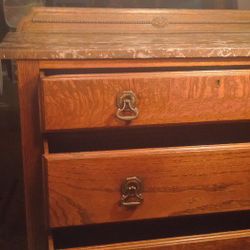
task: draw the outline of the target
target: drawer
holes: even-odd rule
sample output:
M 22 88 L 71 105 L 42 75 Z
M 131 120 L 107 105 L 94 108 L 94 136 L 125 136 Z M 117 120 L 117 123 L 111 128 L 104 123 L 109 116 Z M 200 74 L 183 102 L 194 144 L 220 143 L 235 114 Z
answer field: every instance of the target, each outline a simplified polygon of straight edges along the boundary
M 145 125 L 212 122 L 223 121 L 246 120 L 250 120 L 250 89 L 249 85 L 250 77 L 250 71 L 244 70 L 225 70 L 223 71 L 197 71 L 175 72 L 131 73 L 102 74 L 84 75 L 60 75 L 43 77 L 41 81 L 41 109 L 42 127 L 43 131 L 49 131 L 86 128 L 135 126 Z
M 248 250 L 250 245 L 250 230 L 243 230 L 241 231 L 233 231 L 218 233 L 188 236 L 182 237 L 173 237 L 154 240 L 147 240 L 141 241 L 112 244 L 95 246 L 67 248 L 69 250 L 132 250 L 146 249 L 151 250 L 196 250 L 200 249 L 215 250 L 234 250 L 238 249 L 243 250 Z M 52 237 L 50 241 L 50 246 L 49 250 L 55 250 Z
M 109 151 L 70 153 L 48 154 L 44 155 L 44 165 L 48 180 L 49 214 L 50 228 L 91 224 L 157 218 L 174 216 L 199 214 L 250 209 L 250 144 L 246 143 L 222 145 L 177 147 L 169 148 L 117 150 Z

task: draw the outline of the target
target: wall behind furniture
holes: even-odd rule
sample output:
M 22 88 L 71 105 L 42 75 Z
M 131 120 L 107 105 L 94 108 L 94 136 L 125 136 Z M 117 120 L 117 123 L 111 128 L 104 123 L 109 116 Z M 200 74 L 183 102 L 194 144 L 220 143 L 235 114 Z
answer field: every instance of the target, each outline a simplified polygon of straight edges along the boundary
M 173 1 L 169 0 L 47 0 L 46 3 L 50 6 L 67 6 L 90 7 L 122 7 L 139 8 L 137 7 L 146 8 L 202 8 L 208 9 L 213 8 L 237 8 L 237 0 L 181 0 L 177 0 Z
M 241 9 L 250 9 L 250 0 L 238 0 L 238 8 Z

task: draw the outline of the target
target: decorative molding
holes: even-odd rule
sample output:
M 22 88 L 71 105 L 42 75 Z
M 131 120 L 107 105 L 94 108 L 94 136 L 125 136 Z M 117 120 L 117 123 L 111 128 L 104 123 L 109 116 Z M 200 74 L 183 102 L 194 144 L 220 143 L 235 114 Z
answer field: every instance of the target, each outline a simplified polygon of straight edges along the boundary
M 142 20 L 128 20 L 120 19 L 119 17 L 116 19 L 109 19 L 106 17 L 102 19 L 102 18 L 98 17 L 98 19 L 94 19 L 93 15 L 91 20 L 90 17 L 82 16 L 64 16 L 63 18 L 60 16 L 54 16 L 52 17 L 48 15 L 35 15 L 32 19 L 33 24 L 34 23 L 68 23 L 89 24 L 101 24 L 122 25 L 151 25 L 155 27 L 156 28 L 162 28 L 166 27 L 169 23 L 168 19 L 167 18 L 162 16 L 158 16 L 151 18 L 147 20 L 146 19 Z
M 167 26 L 168 24 L 168 19 L 164 17 L 160 16 L 161 17 L 157 17 L 153 18 L 153 19 L 151 23 L 154 27 L 161 28 L 163 28 Z
M 149 21 L 145 21 L 141 20 L 135 21 L 114 20 L 94 20 L 78 19 L 77 18 L 74 20 L 67 20 L 53 19 L 41 20 L 34 18 L 32 19 L 33 23 L 74 23 L 91 24 L 139 24 L 137 25 L 143 24 L 141 25 L 148 24 L 153 24 Z

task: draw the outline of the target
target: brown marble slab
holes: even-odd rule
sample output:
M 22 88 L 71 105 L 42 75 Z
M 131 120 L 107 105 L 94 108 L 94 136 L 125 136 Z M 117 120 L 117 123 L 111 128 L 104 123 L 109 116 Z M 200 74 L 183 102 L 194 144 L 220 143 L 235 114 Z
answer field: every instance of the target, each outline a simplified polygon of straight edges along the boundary
M 165 35 L 125 34 L 62 34 L 26 33 L 19 32 L 15 33 L 9 33 L 6 37 L 4 41 L 0 46 L 0 58 L 3 59 L 135 59 L 164 58 L 206 58 L 245 57 L 250 57 L 250 33 L 238 34 L 237 33 L 229 34 L 224 33 L 220 34 L 183 34 Z
M 161 58 L 217 58 L 250 57 L 250 12 L 235 10 L 175 10 L 117 9 L 110 9 L 36 8 L 19 24 L 18 32 L 12 32 L 7 35 L 0 46 L 0 59 L 138 59 Z

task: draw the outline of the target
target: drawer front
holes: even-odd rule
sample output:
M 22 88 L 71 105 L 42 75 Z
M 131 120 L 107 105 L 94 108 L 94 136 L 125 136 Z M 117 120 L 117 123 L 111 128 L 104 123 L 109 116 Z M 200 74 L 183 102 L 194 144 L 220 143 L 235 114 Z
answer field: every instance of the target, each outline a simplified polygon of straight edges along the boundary
M 138 250 L 142 249 L 153 250 L 198 250 L 202 249 L 211 250 L 234 250 L 238 249 L 243 250 L 249 250 L 250 246 L 250 230 L 244 230 L 242 231 L 228 232 L 203 235 L 198 235 L 183 237 L 170 238 L 155 240 L 148 240 L 135 242 L 131 242 L 118 244 L 113 244 L 101 246 L 85 247 L 71 248 L 68 250 L 131 250 Z
M 245 120 L 250 119 L 250 76 L 249 71 L 209 71 L 175 72 L 141 73 L 108 74 L 90 75 L 76 75 L 52 76 L 43 78 L 41 85 L 41 93 L 42 127 L 44 131 L 105 127 L 118 127 L 144 125 L 167 124 L 208 122 L 222 121 Z
M 50 227 L 59 227 L 97 223 L 158 218 L 172 216 L 187 215 L 250 209 L 250 144 L 231 144 L 223 145 L 151 149 L 141 149 L 95 152 L 56 154 L 49 154 L 44 156 L 44 162 L 48 176 Z

